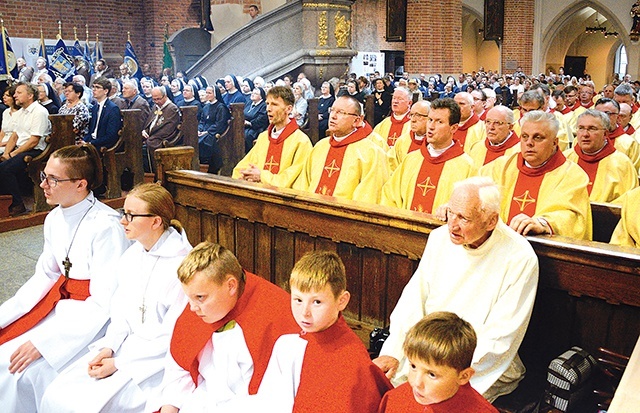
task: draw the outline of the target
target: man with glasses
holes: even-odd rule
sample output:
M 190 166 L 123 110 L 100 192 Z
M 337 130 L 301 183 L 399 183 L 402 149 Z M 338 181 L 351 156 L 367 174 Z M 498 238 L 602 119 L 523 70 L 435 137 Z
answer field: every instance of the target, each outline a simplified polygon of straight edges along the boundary
M 579 95 L 580 105 L 587 109 L 591 108 L 594 105 L 593 98 L 595 94 L 595 87 L 593 83 L 589 81 L 579 87 Z
M 550 97 L 550 91 L 547 85 L 538 84 L 522 95 L 519 101 L 519 106 L 518 115 L 513 114 L 517 121 L 514 125 L 514 130 L 517 135 L 521 137 L 521 128 L 522 118 L 527 112 L 539 110 L 552 114 L 558 121 L 559 129 L 556 134 L 558 139 L 558 145 L 561 151 L 567 149 L 570 145 L 573 139 L 573 134 L 567 122 L 565 122 L 565 117 L 559 112 L 551 112 L 548 104 Z
M 473 144 L 484 139 L 485 133 L 484 123 L 480 119 L 478 115 L 472 110 L 474 101 L 472 94 L 465 92 L 460 92 L 455 95 L 454 99 L 460 109 L 461 119 L 460 117 L 459 126 L 455 133 L 453 138 L 463 147 L 464 151 L 468 153 Z
M 325 195 L 377 204 L 380 198 L 380 190 L 388 178 L 388 164 L 385 153 L 378 145 L 368 138 L 372 131 L 368 124 L 363 124 L 362 106 L 356 99 L 350 96 L 342 96 L 337 98 L 330 110 L 328 129 L 330 136 L 319 141 L 313 149 L 300 175 L 292 188 Z
M 484 123 L 486 130 L 486 139 L 475 143 L 471 148 L 469 154 L 474 162 L 474 166 L 478 169 L 492 161 L 502 156 L 519 152 L 520 148 L 520 137 L 512 130 L 515 122 L 513 111 L 505 106 L 496 106 L 490 110 Z
M 632 117 L 630 121 L 631 125 L 638 130 L 640 127 L 640 114 L 639 107 L 637 103 L 634 89 L 629 84 L 623 83 L 616 87 L 614 91 L 614 100 L 619 103 L 626 103 L 631 106 L 632 110 Z
M 525 114 L 522 119 L 521 146 L 520 152 L 499 158 L 481 168 L 480 175 L 492 178 L 503 190 L 501 206 L 501 216 L 504 222 L 517 232 L 523 235 L 550 234 L 590 240 L 592 236 L 592 223 L 589 196 L 587 190 L 588 176 L 577 164 L 567 160 L 558 147 L 557 135 L 560 124 L 553 114 L 539 110 L 535 110 Z
M 452 193 L 454 184 L 476 174 L 472 159 L 463 150 L 462 146 L 453 138 L 460 121 L 460 107 L 452 98 L 441 98 L 433 101 L 422 132 L 426 134 L 426 142 L 419 149 L 408 154 L 382 189 L 381 205 L 389 206 L 428 213 L 434 213 L 438 207 L 446 203 Z
M 410 121 L 410 131 L 400 136 L 393 147 L 388 150 L 387 155 L 390 171 L 393 172 L 409 153 L 419 149 L 424 143 L 426 135 L 426 128 L 428 115 L 431 105 L 429 101 L 421 100 L 412 105 L 409 115 Z
M 535 298 L 538 276 L 538 263 L 535 253 L 527 241 L 519 236 L 500 219 L 500 192 L 497 185 L 486 178 L 474 177 L 458 183 L 448 201 L 447 224 L 431 232 L 418 268 L 404 289 L 390 317 L 390 334 L 374 363 L 382 369 L 396 386 L 406 381 L 411 366 L 403 351 L 403 344 L 407 331 L 424 316 L 436 311 L 453 311 L 473 325 L 478 341 L 472 362 L 475 373 L 470 381 L 472 387 L 490 401 L 514 390 L 524 375 L 525 369 L 517 353 L 527 328 Z
M 19 83 L 15 90 L 14 99 L 16 104 L 22 108 L 16 114 L 16 129 L 9 138 L 4 152 L 0 158 L 0 194 L 7 194 L 12 196 L 12 202 L 9 208 L 10 215 L 14 216 L 26 212 L 26 208 L 23 202 L 19 182 L 19 177 L 26 177 L 26 164 L 24 160 L 26 156 L 34 157 L 41 153 L 46 147 L 45 138 L 51 133 L 51 127 L 48 111 L 41 105 L 37 103 L 38 92 L 34 85 L 26 83 Z
M 484 104 L 487 98 L 485 94 L 482 89 L 475 89 L 470 92 L 472 96 L 473 100 L 473 112 L 479 117 L 485 117 L 486 119 Z
M 619 103 L 615 100 L 606 98 L 601 98 L 596 103 L 594 108 L 599 111 L 603 112 L 609 117 L 610 123 L 608 132 L 608 138 L 613 144 L 615 149 L 628 156 L 631 161 L 637 170 L 640 168 L 640 144 L 631 136 L 625 133 L 621 126 L 618 123 L 618 115 L 620 111 Z
M 121 112 L 117 105 L 107 98 L 112 86 L 111 82 L 106 77 L 102 77 L 95 80 L 92 86 L 94 97 L 96 103 L 91 109 L 91 116 L 89 124 L 88 134 L 84 136 L 84 141 L 93 145 L 100 152 L 102 147 L 110 148 L 117 142 L 122 124 Z
M 565 153 L 566 158 L 580 166 L 589 175 L 589 183 L 587 188 L 591 202 L 612 202 L 628 191 L 638 186 L 638 177 L 637 172 L 628 157 L 615 149 L 613 143 L 607 138 L 609 131 L 610 122 L 609 118 L 605 113 L 592 109 L 588 109 L 579 116 L 577 122 L 577 138 L 573 149 L 568 149 Z
M 398 87 L 393 92 L 391 103 L 391 115 L 382 120 L 379 124 L 376 125 L 374 131 L 387 140 L 387 145 L 390 147 L 394 146 L 398 138 L 403 134 L 408 132 L 410 128 L 408 115 L 411 107 L 413 94 L 410 90 L 404 87 Z

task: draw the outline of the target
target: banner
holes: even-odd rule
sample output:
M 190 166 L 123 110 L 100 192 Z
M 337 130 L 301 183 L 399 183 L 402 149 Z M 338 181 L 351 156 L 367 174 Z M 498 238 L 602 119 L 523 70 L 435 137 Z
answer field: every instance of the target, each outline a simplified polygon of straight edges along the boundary
M 48 70 L 53 73 L 56 78 L 59 77 L 65 79 L 71 74 L 75 73 L 75 68 L 72 56 L 68 52 L 67 48 L 63 40 L 60 37 L 56 43 L 54 51 L 51 57 L 51 62 Z
M 128 67 L 132 77 L 135 77 L 140 80 L 143 76 L 142 70 L 139 63 L 132 45 L 130 41 L 127 41 L 126 44 L 124 56 L 124 62 Z
M 0 49 L 0 80 L 6 80 L 12 77 L 18 79 L 19 71 L 17 67 L 16 57 L 11 46 L 11 42 L 6 29 L 2 25 L 2 46 Z
M 168 37 L 166 33 L 165 33 L 164 37 L 163 54 L 163 69 L 168 68 L 172 69 L 173 67 L 173 61 L 170 52 L 168 42 Z

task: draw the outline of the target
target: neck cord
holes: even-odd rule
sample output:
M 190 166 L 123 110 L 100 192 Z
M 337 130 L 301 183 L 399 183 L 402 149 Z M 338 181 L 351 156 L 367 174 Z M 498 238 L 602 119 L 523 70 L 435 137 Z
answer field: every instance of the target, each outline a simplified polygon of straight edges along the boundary
M 81 223 L 84 219 L 88 213 L 95 204 L 95 197 L 94 200 L 88 202 L 91 202 L 91 206 L 85 212 L 78 223 L 75 230 L 69 246 L 67 250 L 65 260 L 64 259 L 63 264 L 65 271 L 65 278 L 69 279 L 69 272 L 72 266 L 72 264 L 69 259 L 69 253 L 74 241 Z

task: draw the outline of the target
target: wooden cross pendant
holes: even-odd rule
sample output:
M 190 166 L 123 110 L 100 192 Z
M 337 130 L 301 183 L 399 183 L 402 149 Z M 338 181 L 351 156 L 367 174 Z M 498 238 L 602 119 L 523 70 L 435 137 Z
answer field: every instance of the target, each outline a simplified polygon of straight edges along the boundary
M 63 262 L 64 270 L 64 274 L 66 278 L 69 278 L 69 272 L 72 266 L 72 264 L 67 256 Z
M 141 313 L 141 323 L 144 323 L 145 321 L 146 306 L 144 303 L 144 299 L 143 302 L 139 309 Z

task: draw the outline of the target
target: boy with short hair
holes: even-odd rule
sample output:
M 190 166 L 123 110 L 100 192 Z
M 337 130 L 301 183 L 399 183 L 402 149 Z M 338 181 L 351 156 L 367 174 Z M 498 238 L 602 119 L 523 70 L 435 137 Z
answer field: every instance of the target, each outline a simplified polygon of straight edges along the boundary
M 452 412 L 461 413 L 499 413 L 494 407 L 469 385 L 469 381 L 475 372 L 471 363 L 477 340 L 475 332 L 472 325 L 451 312 L 434 312 L 425 317 L 409 330 L 403 345 L 403 349 L 410 363 L 408 382 L 385 394 L 378 411 L 380 413 L 409 413 L 413 412 L 442 413 Z
M 243 270 L 233 253 L 218 244 L 203 241 L 189 253 L 178 269 L 178 275 L 189 304 L 178 318 L 173 333 L 160 395 L 154 406 L 148 405 L 148 410 L 162 405 L 161 412 L 194 411 L 207 411 L 238 397 L 256 393 L 265 372 L 274 343 L 283 334 L 292 333 L 298 329 L 288 310 L 289 298 L 285 291 L 266 280 Z
M 348 326 L 341 313 L 347 306 L 350 296 L 346 288 L 345 268 L 337 253 L 325 251 L 314 251 L 304 255 L 293 268 L 290 280 L 291 294 L 291 311 L 302 331 L 298 334 L 291 334 L 280 337 L 276 343 L 266 372 L 257 396 L 243 399 L 241 404 L 229 405 L 229 412 L 245 411 L 310 412 L 361 413 L 375 412 L 383 394 L 393 387 L 382 371 L 372 363 L 364 344 Z

